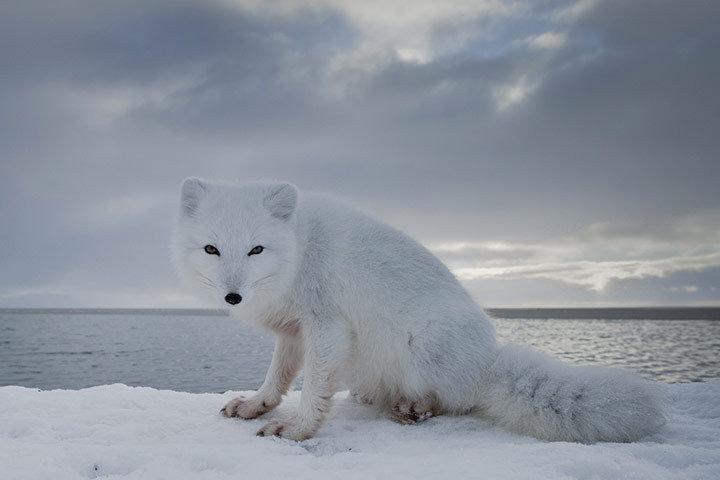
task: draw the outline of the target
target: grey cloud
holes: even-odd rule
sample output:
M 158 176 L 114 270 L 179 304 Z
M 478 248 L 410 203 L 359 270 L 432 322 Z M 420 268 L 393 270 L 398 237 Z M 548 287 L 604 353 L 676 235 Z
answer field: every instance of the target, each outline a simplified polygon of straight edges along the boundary
M 618 305 L 635 306 L 660 305 L 675 306 L 698 306 L 717 305 L 718 287 L 718 267 L 701 270 L 683 270 L 664 277 L 650 277 L 615 280 L 610 283 L 604 292 L 591 291 L 576 285 L 557 280 L 544 278 L 504 280 L 479 279 L 463 282 L 474 297 L 486 307 L 494 307 L 507 305 L 533 307 L 551 307 L 557 305 L 583 307 L 597 307 Z
M 720 35 L 712 22 L 719 12 L 714 2 L 599 2 L 572 21 L 558 19 L 556 13 L 571 2 L 531 3 L 518 16 L 481 16 L 458 24 L 438 22 L 431 34 L 438 53 L 425 63 L 403 61 L 390 47 L 354 56 L 366 38 L 342 11 L 330 9 L 299 10 L 295 15 L 272 16 L 197 2 L 143 2 L 116 4 L 81 2 L 7 3 L 0 7 L 0 61 L 4 67 L 0 98 L 4 107 L 0 122 L 0 243 L 12 247 L 0 253 L 0 291 L 66 282 L 107 285 L 107 290 L 168 288 L 171 271 L 165 250 L 179 182 L 189 175 L 244 179 L 264 177 L 289 179 L 302 187 L 334 192 L 430 244 L 448 241 L 504 241 L 531 244 L 582 244 L 585 259 L 621 258 L 620 245 L 638 245 L 635 257 L 717 252 L 720 232 L 707 226 L 720 213 L 717 121 Z M 476 265 L 506 260 L 530 263 L 537 251 L 494 252 L 477 251 L 445 255 L 452 264 Z M 532 49 L 525 39 L 555 30 L 567 40 L 556 48 Z M 517 279 L 528 283 L 527 298 L 553 297 L 557 283 Z M 518 85 L 528 90 L 514 103 L 499 109 L 498 93 Z M 134 198 L 150 206 L 140 210 L 110 208 Z M 489 292 L 500 288 L 486 281 Z M 577 296 L 592 301 L 594 293 Z
M 720 281 L 720 267 L 715 266 L 706 269 L 696 270 L 683 270 L 664 277 L 652 277 L 636 279 L 628 279 L 612 282 L 607 288 L 606 297 L 610 298 L 619 303 L 681 305 L 710 305 L 716 303 L 718 297 Z

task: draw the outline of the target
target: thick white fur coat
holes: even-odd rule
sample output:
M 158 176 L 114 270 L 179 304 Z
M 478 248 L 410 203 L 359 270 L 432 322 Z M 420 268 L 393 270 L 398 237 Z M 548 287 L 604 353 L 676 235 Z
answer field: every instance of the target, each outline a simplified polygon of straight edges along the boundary
M 299 410 L 290 418 L 272 420 L 257 433 L 299 440 L 311 437 L 320 426 L 334 392 L 347 387 L 360 400 L 387 410 L 393 419 L 410 424 L 436 414 L 478 413 L 513 431 L 543 439 L 589 443 L 599 441 L 633 441 L 656 431 L 664 422 L 660 392 L 651 383 L 624 372 L 597 367 L 571 367 L 527 349 L 497 345 L 492 324 L 443 263 L 413 239 L 387 225 L 328 198 L 312 194 L 300 196 L 292 184 L 224 184 L 188 179 L 182 187 L 181 210 L 173 237 L 173 253 L 179 269 L 195 288 L 223 306 L 229 293 L 236 293 L 243 299 L 231 307 L 231 313 L 245 321 L 277 332 L 276 349 L 265 382 L 253 397 L 233 399 L 222 411 L 228 417 L 254 418 L 276 407 L 301 370 L 305 377 Z M 206 253 L 206 244 L 216 248 L 217 254 Z M 262 253 L 249 253 L 259 245 Z

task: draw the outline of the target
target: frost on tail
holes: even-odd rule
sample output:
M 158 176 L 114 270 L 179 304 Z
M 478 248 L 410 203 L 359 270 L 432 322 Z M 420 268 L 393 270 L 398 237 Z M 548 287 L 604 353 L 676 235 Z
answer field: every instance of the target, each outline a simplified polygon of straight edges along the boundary
M 480 407 L 483 413 L 498 424 L 512 431 L 545 440 L 590 443 L 601 441 L 612 442 L 632 442 L 657 431 L 664 423 L 662 393 L 659 386 L 632 374 L 603 367 L 566 365 L 538 352 L 508 344 L 501 349 L 499 355 L 488 371 L 488 381 Z

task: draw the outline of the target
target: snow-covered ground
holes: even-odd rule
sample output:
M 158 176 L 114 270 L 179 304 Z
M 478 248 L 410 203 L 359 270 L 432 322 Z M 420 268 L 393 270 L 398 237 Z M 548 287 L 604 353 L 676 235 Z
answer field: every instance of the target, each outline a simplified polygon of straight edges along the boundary
M 19 387 L 0 387 L 0 479 L 82 479 L 87 478 L 162 479 L 290 478 L 295 479 L 416 478 L 609 479 L 720 478 L 720 382 L 705 383 L 668 385 L 671 405 L 668 423 L 658 435 L 633 444 L 607 444 L 587 445 L 545 442 L 504 432 L 474 417 L 436 417 L 414 427 L 395 424 L 367 406 L 355 403 L 344 393 L 336 394 L 334 410 L 315 438 L 298 444 L 277 438 L 257 438 L 254 433 L 274 413 L 253 421 L 222 418 L 217 411 L 235 394 L 193 394 L 132 387 L 117 384 L 78 390 L 41 391 Z M 281 414 L 298 403 L 299 392 L 292 392 L 276 414 Z

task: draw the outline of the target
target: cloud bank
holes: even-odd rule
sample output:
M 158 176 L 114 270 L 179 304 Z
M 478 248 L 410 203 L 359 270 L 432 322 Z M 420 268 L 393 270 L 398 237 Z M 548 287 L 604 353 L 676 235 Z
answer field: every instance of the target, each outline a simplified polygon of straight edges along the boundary
M 0 7 L 0 105 L 0 244 L 0 306 L 194 306 L 176 284 L 166 248 L 181 180 L 190 175 L 230 179 L 276 178 L 335 194 L 413 235 L 440 255 L 480 300 L 490 305 L 571 304 L 720 304 L 716 285 L 720 247 L 720 138 L 717 134 L 720 34 L 715 24 L 720 8 L 715 2 L 636 1 L 458 1 L 438 2 L 244 1 L 216 0 L 208 2 L 4 2 Z

